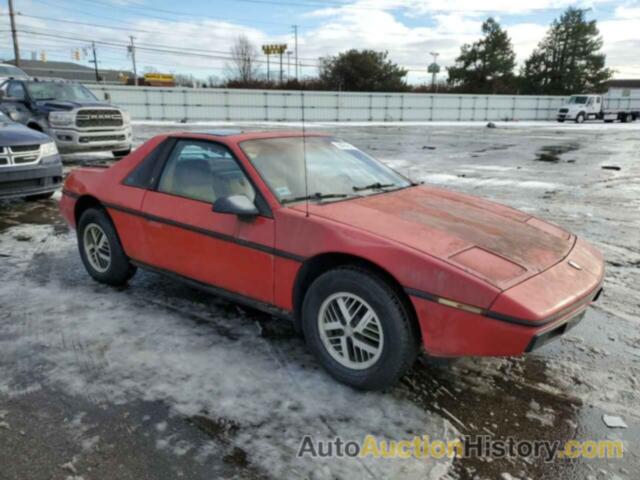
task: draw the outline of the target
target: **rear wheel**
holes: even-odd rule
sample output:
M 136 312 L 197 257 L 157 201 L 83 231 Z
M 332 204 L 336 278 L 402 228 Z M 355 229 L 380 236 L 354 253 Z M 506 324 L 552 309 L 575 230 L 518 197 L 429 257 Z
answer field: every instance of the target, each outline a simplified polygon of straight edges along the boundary
M 413 363 L 418 351 L 418 342 L 409 313 L 398 295 L 384 279 L 374 272 L 355 267 L 343 267 L 325 273 L 316 279 L 310 287 L 305 297 L 302 312 L 302 325 L 306 341 L 311 351 L 326 370 L 339 381 L 359 389 L 376 390 L 391 386 L 399 380 Z
M 628 123 L 633 122 L 633 115 L 630 113 L 626 113 L 628 114 L 623 114 L 621 118 L 623 123 Z
M 84 265 L 88 273 L 97 281 L 111 285 L 123 285 L 136 273 L 136 267 L 131 264 L 121 245 L 115 229 L 106 213 L 100 209 L 91 208 L 83 212 L 78 223 L 77 235 L 80 254 Z

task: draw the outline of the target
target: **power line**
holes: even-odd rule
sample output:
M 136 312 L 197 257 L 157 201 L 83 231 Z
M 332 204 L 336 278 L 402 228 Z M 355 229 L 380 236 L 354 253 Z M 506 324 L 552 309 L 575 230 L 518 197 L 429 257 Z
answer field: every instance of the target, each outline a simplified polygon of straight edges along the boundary
M 127 5 L 118 5 L 118 10 L 129 11 L 145 18 L 155 18 L 165 20 L 170 20 L 175 21 L 175 16 L 187 17 L 193 19 L 195 13 L 174 10 L 170 10 L 158 8 L 154 5 L 153 7 L 129 4 Z M 286 24 L 261 20 L 234 19 L 226 16 L 222 18 L 198 14 L 197 17 L 227 24 L 234 21 L 241 22 L 247 21 L 247 22 L 285 27 Z M 113 6 L 101 2 L 89 0 L 71 0 L 74 2 L 79 2 L 100 8 L 112 10 Z M 173 16 L 168 18 L 155 15 L 155 12 L 167 14 Z M 235 27 L 229 24 L 229 28 L 243 29 L 248 27 Z M 35 0 L 44 3 L 48 3 L 43 0 Z M 95 14 L 88 14 L 94 17 Z M 148 11 L 151 7 L 152 12 Z
M 158 31 L 155 31 L 123 27 L 119 27 L 95 23 L 77 21 L 53 17 L 45 17 L 18 13 L 19 16 L 27 18 L 41 19 L 58 23 L 58 22 L 86 26 L 123 31 L 130 33 L 143 33 L 158 34 L 162 32 Z M 200 51 L 206 53 L 212 52 L 213 53 L 228 54 L 227 51 L 193 48 L 192 46 L 191 50 L 196 51 Z M 306 57 L 301 59 L 304 60 L 313 62 L 318 59 Z M 166 45 L 155 45 L 145 44 L 154 47 L 159 46 L 161 47 Z M 27 28 L 40 28 L 38 27 L 27 26 Z M 180 36 L 174 33 L 173 35 L 167 35 L 170 36 Z M 297 27 L 295 33 L 297 38 Z M 171 46 L 167 46 L 170 48 L 175 48 Z
M 185 49 L 181 47 L 174 47 L 167 45 L 162 45 L 154 46 L 146 44 L 139 44 L 135 47 L 140 50 L 185 56 L 190 56 L 220 60 L 234 60 L 230 54 L 199 53 L 207 51 L 198 49 Z M 41 36 L 50 38 L 89 42 L 95 42 L 96 45 L 102 45 L 115 47 L 126 48 L 129 44 L 102 40 L 94 40 L 82 37 L 37 32 L 29 30 L 20 29 L 20 33 L 27 35 Z M 302 64 L 302 66 L 309 67 L 317 67 L 319 64 Z M 256 62 L 266 64 L 265 60 L 256 59 Z

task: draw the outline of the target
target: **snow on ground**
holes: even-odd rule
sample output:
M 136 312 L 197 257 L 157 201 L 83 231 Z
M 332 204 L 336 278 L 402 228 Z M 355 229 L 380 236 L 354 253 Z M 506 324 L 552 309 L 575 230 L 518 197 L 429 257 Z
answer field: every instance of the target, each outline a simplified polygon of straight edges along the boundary
M 393 478 L 401 471 L 404 478 L 438 478 L 448 470 L 449 461 L 415 460 L 326 460 L 296 459 L 300 439 L 309 434 L 320 440 L 340 436 L 349 440 L 362 440 L 367 433 L 398 440 L 427 432 L 434 438 L 445 434 L 445 421 L 402 398 L 385 393 L 360 393 L 336 383 L 317 367 L 299 340 L 271 341 L 260 336 L 260 326 L 236 310 L 230 319 L 213 302 L 201 309 L 185 304 L 167 308 L 159 294 L 137 285 L 135 278 L 129 288 L 121 290 L 99 285 L 81 270 L 73 233 L 55 233 L 52 226 L 24 226 L 10 228 L 0 235 L 0 296 L 3 306 L 0 316 L 0 350 L 2 357 L 22 360 L 16 365 L 0 367 L 0 394 L 15 396 L 44 385 L 105 404 L 122 404 L 135 400 L 166 402 L 175 413 L 188 417 L 202 415 L 228 423 L 227 442 L 246 451 L 249 460 L 276 478 L 347 478 L 361 475 L 365 469 L 378 478 Z M 180 456 L 195 447 L 167 434 L 159 439 L 158 446 Z M 89 439 L 84 446 L 89 450 L 97 439 Z M 81 429 L 81 416 L 71 423 Z M 35 369 L 39 373 L 33 378 L 29 377 Z

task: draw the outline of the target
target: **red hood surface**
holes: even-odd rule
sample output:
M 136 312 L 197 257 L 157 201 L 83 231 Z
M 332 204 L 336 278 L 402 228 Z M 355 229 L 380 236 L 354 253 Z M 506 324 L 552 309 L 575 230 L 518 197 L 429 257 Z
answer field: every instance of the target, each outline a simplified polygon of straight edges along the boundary
M 421 186 L 357 199 L 310 206 L 310 214 L 353 226 L 449 262 L 471 273 L 504 290 L 551 267 L 567 256 L 576 240 L 573 236 L 560 228 L 520 211 L 479 198 L 439 188 Z

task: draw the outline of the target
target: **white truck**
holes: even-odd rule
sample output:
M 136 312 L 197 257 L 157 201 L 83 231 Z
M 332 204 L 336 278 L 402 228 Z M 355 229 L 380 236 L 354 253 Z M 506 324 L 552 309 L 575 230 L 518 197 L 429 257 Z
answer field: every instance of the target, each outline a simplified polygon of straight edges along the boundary
M 613 100 L 607 98 L 600 95 L 589 94 L 571 95 L 566 104 L 562 105 L 558 110 L 557 117 L 557 122 L 563 122 L 566 120 L 582 123 L 586 120 L 603 120 L 608 123 L 618 120 L 622 122 L 632 122 L 640 116 L 640 107 L 633 108 L 630 104 L 626 107 L 619 104 L 627 102 L 621 102 L 617 99 Z M 612 104 L 616 102 L 615 106 Z

